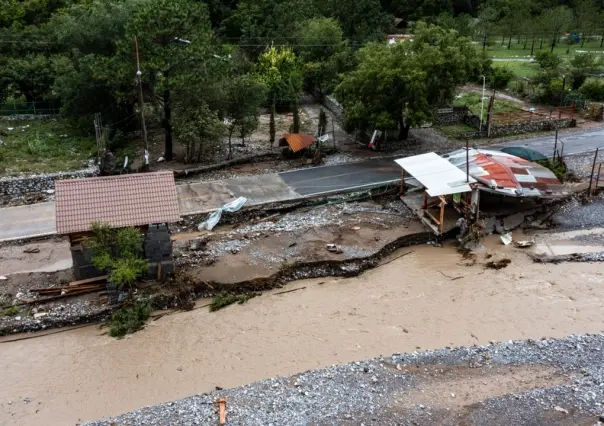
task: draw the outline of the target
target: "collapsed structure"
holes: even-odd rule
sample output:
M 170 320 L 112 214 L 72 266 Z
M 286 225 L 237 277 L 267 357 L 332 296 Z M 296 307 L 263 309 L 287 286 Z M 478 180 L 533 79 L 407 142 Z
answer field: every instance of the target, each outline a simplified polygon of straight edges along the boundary
M 549 200 L 563 198 L 569 194 L 553 172 L 541 165 L 500 151 L 469 148 L 455 151 L 441 157 L 435 153 L 428 153 L 395 160 L 402 168 L 401 198 L 406 205 L 417 213 L 420 219 L 438 235 L 445 233 L 456 227 L 457 220 L 461 217 L 469 217 L 478 218 L 480 211 L 480 193 L 491 197 L 495 195 L 501 205 L 510 197 L 516 199 Z M 411 189 L 405 192 L 405 187 L 410 185 Z M 405 179 L 405 172 L 411 176 Z

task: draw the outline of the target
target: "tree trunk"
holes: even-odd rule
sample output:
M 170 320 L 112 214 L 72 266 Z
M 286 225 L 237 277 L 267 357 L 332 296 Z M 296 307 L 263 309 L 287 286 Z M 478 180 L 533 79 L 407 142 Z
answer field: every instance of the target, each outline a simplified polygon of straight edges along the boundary
M 602 48 L 604 44 L 604 34 L 601 38 L 600 48 Z
M 505 35 L 503 35 L 502 38 L 501 46 L 504 46 L 505 44 Z
M 551 52 L 552 54 L 556 45 L 556 38 L 557 38 L 555 34 L 553 38 L 552 39 Z
M 410 127 L 410 126 L 406 124 L 404 118 L 401 117 L 399 120 L 399 140 L 407 140 L 409 135 Z
M 487 42 L 488 38 L 486 30 L 483 36 L 483 44 L 482 42 L 483 51 L 487 50 L 486 49 Z
M 543 37 L 541 37 L 540 40 L 540 48 L 539 48 L 540 50 L 543 49 Z
M 271 151 L 275 140 L 276 131 L 275 126 L 275 113 L 276 107 L 275 103 L 276 103 L 274 96 L 273 97 L 271 102 L 270 111 L 269 133 L 269 139 L 270 143 Z
M 173 157 L 173 145 L 172 130 L 171 115 L 170 94 L 170 90 L 165 90 L 163 94 L 164 120 L 165 140 L 164 157 L 167 161 L 171 161 Z M 163 74 L 167 76 L 167 73 Z
M 297 96 L 295 97 L 293 104 L 293 133 L 299 133 L 300 131 L 300 125 L 299 106 L 299 102 Z
M 230 126 L 229 129 L 228 147 L 229 149 L 228 158 L 229 160 L 232 159 L 232 134 L 234 130 L 234 126 Z
M 510 34 L 508 42 L 508 50 L 511 49 L 511 45 L 512 37 Z
M 535 38 L 535 36 L 533 36 L 531 47 L 531 51 L 530 56 L 533 56 L 534 54 Z
M 528 36 L 525 36 L 525 42 L 524 40 L 523 50 L 526 50 L 527 49 L 528 41 Z
M 586 34 L 584 33 L 582 33 L 581 42 L 581 48 L 583 48 L 586 40 Z

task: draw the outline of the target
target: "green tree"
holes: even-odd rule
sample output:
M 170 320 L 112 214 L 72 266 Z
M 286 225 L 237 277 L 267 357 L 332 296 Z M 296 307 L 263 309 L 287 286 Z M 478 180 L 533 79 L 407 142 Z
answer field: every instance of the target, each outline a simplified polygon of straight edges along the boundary
M 303 23 L 300 27 L 296 39 L 300 42 L 295 51 L 303 64 L 302 69 L 305 86 L 310 90 L 316 90 L 321 94 L 330 92 L 336 84 L 338 73 L 345 69 L 349 53 L 348 43 L 343 40 L 343 33 L 336 19 L 320 17 L 312 19 Z
M 573 9 L 576 27 L 577 30 L 581 32 L 581 46 L 583 48 L 587 37 L 593 33 L 598 27 L 602 21 L 603 16 L 600 7 L 599 9 L 594 0 L 580 0 Z
M 558 39 L 563 31 L 569 29 L 573 22 L 573 12 L 566 6 L 561 6 L 545 10 L 542 15 L 542 19 L 544 30 L 551 36 L 551 53 L 554 49 Z
M 488 4 L 482 4 L 479 10 L 478 17 L 478 21 L 477 25 L 482 35 L 482 45 L 483 51 L 486 49 L 488 38 L 496 28 L 498 17 L 498 13 L 495 8 Z
M 393 16 L 384 11 L 379 0 L 316 0 L 316 9 L 324 16 L 336 19 L 339 23 L 345 38 L 351 39 L 355 46 L 359 46 L 363 43 L 369 40 L 377 40 L 382 39 L 385 34 L 390 31 L 393 25 Z
M 407 139 L 410 127 L 422 125 L 433 118 L 433 111 L 435 107 L 449 104 L 454 97 L 456 88 L 482 72 L 482 62 L 470 40 L 460 36 L 453 30 L 448 30 L 419 23 L 412 43 L 399 43 L 389 46 L 382 43 L 370 44 L 358 51 L 358 67 L 347 75 L 336 89 L 336 95 L 344 107 L 346 126 L 351 130 L 358 130 L 365 133 L 375 128 L 385 129 L 399 127 L 399 139 Z
M 260 55 L 257 68 L 261 79 L 266 85 L 268 89 L 268 97 L 270 104 L 270 142 L 271 148 L 274 143 L 276 134 L 275 127 L 275 112 L 277 102 L 285 102 L 289 103 L 295 100 L 299 95 L 302 83 L 302 79 L 297 58 L 291 48 L 284 47 L 278 48 L 272 46 Z
M 198 101 L 193 107 L 190 105 L 179 104 L 175 109 L 175 132 L 178 141 L 184 145 L 185 149 L 185 163 L 201 162 L 203 158 L 213 156 L 219 149 L 221 144 L 220 142 L 225 132 L 225 125 L 219 116 L 219 111 L 212 109 L 205 101 Z
M 164 158 L 169 161 L 173 157 L 172 125 L 172 110 L 174 101 L 171 97 L 171 91 L 184 92 L 196 84 L 202 84 L 205 80 L 215 78 L 216 49 L 212 41 L 213 35 L 207 7 L 204 3 L 187 0 L 147 0 L 135 13 L 132 19 L 126 26 L 126 39 L 119 43 L 120 54 L 131 58 L 128 62 L 131 77 L 135 76 L 135 68 L 132 58 L 132 38 L 137 36 L 139 47 L 142 79 L 154 95 L 161 98 L 160 104 L 164 113 L 163 125 L 165 133 Z
M 585 54 L 578 54 L 570 61 L 571 69 L 570 67 L 571 88 L 574 90 L 578 90 L 585 82 L 589 76 L 599 74 L 602 70 L 602 63 L 596 55 L 591 53 Z
M 259 78 L 253 75 L 241 75 L 229 81 L 226 93 L 227 102 L 225 110 L 227 121 L 229 154 L 228 159 L 232 158 L 232 136 L 235 129 L 239 128 L 245 135 L 254 130 L 251 128 L 253 123 L 258 123 L 259 107 L 266 101 L 267 93 L 267 87 Z M 244 144 L 244 135 L 242 138 L 242 144 Z

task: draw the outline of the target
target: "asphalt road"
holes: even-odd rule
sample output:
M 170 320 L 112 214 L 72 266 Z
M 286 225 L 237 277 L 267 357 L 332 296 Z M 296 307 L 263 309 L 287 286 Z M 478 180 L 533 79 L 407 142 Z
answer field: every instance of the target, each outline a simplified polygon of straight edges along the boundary
M 604 149 L 604 128 L 590 130 L 579 133 L 575 133 L 563 135 L 559 135 L 558 142 L 558 149 L 561 150 L 561 141 L 564 145 L 563 153 L 565 156 L 590 152 L 596 150 L 597 148 Z M 554 145 L 554 135 L 536 138 L 523 139 L 507 142 L 497 146 L 501 147 L 508 146 L 525 146 L 535 150 L 549 157 L 553 157 Z
M 399 180 L 401 175 L 401 168 L 393 161 L 395 157 L 376 159 L 360 162 L 303 169 L 279 173 L 280 178 L 292 189 L 302 196 L 320 195 L 334 193 L 345 190 L 366 188 Z

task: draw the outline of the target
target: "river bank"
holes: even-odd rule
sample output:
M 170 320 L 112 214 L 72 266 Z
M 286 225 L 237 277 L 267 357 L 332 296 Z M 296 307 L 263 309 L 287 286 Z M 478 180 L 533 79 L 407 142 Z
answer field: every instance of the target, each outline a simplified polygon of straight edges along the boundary
M 231 388 L 270 377 L 291 375 L 307 370 L 401 351 L 410 352 L 423 349 L 487 343 L 492 340 L 502 340 L 565 336 L 572 333 L 599 332 L 604 328 L 601 307 L 604 296 L 604 276 L 600 263 L 535 264 L 521 249 L 501 245 L 496 235 L 485 239 L 485 248 L 477 252 L 475 259 L 464 259 L 449 243 L 440 248 L 428 245 L 414 247 L 412 253 L 352 278 L 323 278 L 292 282 L 285 289 L 269 291 L 243 305 L 236 305 L 211 313 L 205 308 L 165 316 L 149 323 L 145 329 L 122 340 L 111 339 L 95 326 L 27 340 L 0 344 L 0 374 L 11 386 L 0 389 L 0 422 L 12 424 L 67 424 L 113 416 L 147 405 L 211 391 L 216 387 Z M 486 263 L 505 259 L 512 261 L 506 268 L 495 270 L 486 267 Z M 406 248 L 394 253 L 384 262 L 410 250 Z M 283 295 L 277 292 L 300 289 Z

